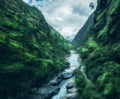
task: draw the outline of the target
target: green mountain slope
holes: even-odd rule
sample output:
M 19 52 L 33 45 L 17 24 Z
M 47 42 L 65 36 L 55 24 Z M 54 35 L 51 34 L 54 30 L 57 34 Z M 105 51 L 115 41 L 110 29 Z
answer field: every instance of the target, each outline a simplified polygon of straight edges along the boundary
M 88 36 L 89 34 L 90 29 L 93 25 L 94 13 L 90 15 L 86 22 L 83 26 L 78 32 L 74 39 L 73 38 L 73 42 L 78 48 L 79 46 L 79 45 L 83 44 Z
M 86 73 L 88 77 L 93 83 L 93 85 L 90 84 L 80 72 L 78 72 L 78 74 L 76 78 L 76 81 L 79 88 L 80 98 L 81 99 L 120 99 L 120 54 L 120 32 L 119 34 L 120 26 L 120 0 L 105 0 L 107 1 L 102 0 L 98 0 L 98 6 L 95 12 L 95 16 L 94 21 L 95 19 L 94 25 L 91 30 L 88 38 L 85 43 L 80 48 L 79 46 L 79 51 L 81 54 L 82 62 L 83 60 L 82 64 L 86 66 Z
M 33 87 L 38 87 L 45 83 L 52 77 L 57 73 L 66 67 L 67 65 L 64 58 L 65 54 L 68 53 L 68 50 L 71 45 L 56 31 L 49 25 L 48 25 L 40 11 L 39 12 L 37 8 L 31 7 L 26 4 L 21 1 L 23 0 L 0 0 L 0 97 L 2 97 L 2 99 L 7 99 L 9 95 L 14 97 L 23 94 L 27 93 L 27 90 Z

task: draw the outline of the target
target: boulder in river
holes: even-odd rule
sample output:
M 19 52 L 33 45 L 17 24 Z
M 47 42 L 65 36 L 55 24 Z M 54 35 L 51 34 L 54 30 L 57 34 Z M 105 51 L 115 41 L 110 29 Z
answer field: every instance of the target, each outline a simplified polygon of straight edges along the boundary
M 57 80 L 55 79 L 54 79 L 50 81 L 49 84 L 55 86 L 59 85 L 58 84 Z
M 72 81 L 68 83 L 66 87 L 67 89 L 71 89 L 71 88 L 75 87 L 75 82 Z
M 60 89 L 60 87 L 56 86 L 47 85 L 42 88 L 40 88 L 38 93 L 42 98 L 41 99 L 49 99 L 56 94 L 58 94 L 58 93 Z M 44 97 L 45 98 L 43 98 L 43 97 Z
M 72 77 L 73 75 L 73 71 L 64 71 L 66 72 L 62 72 L 62 79 L 68 79 Z
M 34 93 L 26 95 L 24 99 L 51 99 L 51 97 L 57 94 L 58 94 L 58 93 L 60 89 L 60 87 L 56 86 L 48 85 L 46 85 L 44 86 L 39 89 L 38 88 L 38 93 L 37 91 L 35 95 Z
M 60 73 L 48 83 L 50 84 L 48 85 L 58 86 L 62 81 L 62 73 Z
M 78 93 L 69 93 L 71 94 L 67 94 L 66 98 L 67 96 L 67 99 L 78 99 Z
M 67 89 L 67 93 L 76 93 L 77 91 L 77 89 L 75 88 L 70 88 L 72 89 Z
M 49 82 L 50 85 L 57 86 L 61 83 L 62 79 L 57 77 L 53 79 Z

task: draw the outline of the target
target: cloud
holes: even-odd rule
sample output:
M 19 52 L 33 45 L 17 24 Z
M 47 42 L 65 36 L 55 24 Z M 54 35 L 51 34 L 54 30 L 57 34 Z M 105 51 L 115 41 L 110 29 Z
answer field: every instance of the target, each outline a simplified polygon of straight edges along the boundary
M 93 11 L 89 7 L 89 5 L 91 1 L 94 2 L 95 5 L 97 5 L 97 0 L 22 0 L 25 1 L 27 4 L 28 2 L 31 6 L 35 6 L 40 10 L 41 10 L 45 17 L 48 23 L 53 26 L 56 30 L 60 32 L 65 38 L 69 36 L 73 38 L 79 29 L 83 26 L 87 19 Z

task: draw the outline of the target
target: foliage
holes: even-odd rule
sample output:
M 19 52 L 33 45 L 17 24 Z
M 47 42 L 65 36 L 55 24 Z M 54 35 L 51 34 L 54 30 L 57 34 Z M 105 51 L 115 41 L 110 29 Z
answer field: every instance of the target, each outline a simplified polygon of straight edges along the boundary
M 120 61 L 119 63 L 120 57 L 120 35 L 118 30 L 120 30 L 120 19 L 119 21 L 120 15 L 119 16 L 120 10 L 120 1 L 118 0 L 108 0 L 106 1 L 102 0 L 98 0 L 98 4 L 97 8 L 95 12 L 95 19 L 94 17 L 95 22 L 93 27 L 92 28 L 93 31 L 90 34 L 88 38 L 84 44 L 78 48 L 79 53 L 80 52 L 82 60 L 82 64 L 83 64 L 87 67 L 86 69 L 86 73 L 89 79 L 94 83 L 95 87 L 96 88 L 86 87 L 87 86 L 88 86 L 84 80 L 84 78 L 80 78 L 80 76 L 77 76 L 76 79 L 77 79 L 76 82 L 78 86 L 78 90 L 80 87 L 82 91 L 83 89 L 83 92 L 79 92 L 80 94 L 80 99 L 119 99 L 120 97 L 120 88 L 118 87 L 120 84 Z M 83 88 L 82 86 L 83 84 L 84 86 Z M 82 74 L 78 74 L 81 75 L 82 77 Z
M 75 80 L 78 87 L 78 91 L 80 95 L 79 94 L 79 99 L 102 99 L 99 94 L 95 91 L 95 87 L 91 84 L 92 83 L 88 81 L 85 77 L 81 71 L 77 70 L 76 72 L 76 76 Z
M 2 99 L 8 99 L 9 95 L 17 99 L 22 97 L 22 95 L 26 94 L 29 89 L 35 87 L 39 87 L 43 84 L 50 80 L 50 78 L 54 76 L 54 75 L 62 70 L 67 67 L 67 63 L 64 58 L 64 57 L 68 52 L 68 50 L 73 46 L 68 42 L 56 31 L 45 21 L 44 17 L 38 9 L 34 7 L 31 7 L 20 0 L 0 0 L 0 97 L 2 97 Z

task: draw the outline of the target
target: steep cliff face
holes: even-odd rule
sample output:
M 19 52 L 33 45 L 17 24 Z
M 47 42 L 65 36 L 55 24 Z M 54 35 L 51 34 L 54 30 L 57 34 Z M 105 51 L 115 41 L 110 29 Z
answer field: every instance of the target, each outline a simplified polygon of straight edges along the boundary
M 73 40 L 73 43 L 78 46 L 82 44 L 83 44 L 83 43 L 86 39 L 88 36 L 90 29 L 93 25 L 94 13 L 90 15 L 90 16 L 83 27 L 79 30 L 77 34 Z
M 79 73 L 76 79 L 76 81 L 78 85 L 78 87 L 82 89 L 80 92 L 81 98 L 79 99 L 120 99 L 120 87 L 118 87 L 120 84 L 120 32 L 119 34 L 120 26 L 120 4 L 120 0 L 105 0 L 107 1 L 102 0 L 98 0 L 98 6 L 95 12 L 95 19 L 94 17 L 95 22 L 89 34 L 90 34 L 83 46 L 79 47 L 79 52 L 80 50 L 82 60 L 84 61 L 81 63 L 87 67 L 86 73 L 88 77 L 93 83 L 93 85 L 86 81 L 84 77 L 79 75 L 83 75 L 80 73 Z M 81 84 L 82 80 L 84 83 Z
M 66 63 L 64 57 L 64 55 L 68 52 L 68 48 L 70 44 L 56 31 L 48 24 L 47 23 L 44 18 L 40 11 L 33 7 L 31 7 L 26 4 L 21 1 L 23 0 L 0 0 L 0 95 L 1 99 L 6 99 L 9 97 L 7 96 L 18 97 L 14 99 L 16 99 L 24 93 L 28 93 L 26 91 L 32 87 L 38 87 L 49 80 L 53 75 L 57 73 L 61 70 L 66 67 Z

